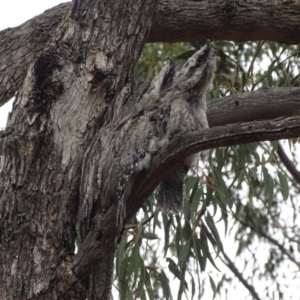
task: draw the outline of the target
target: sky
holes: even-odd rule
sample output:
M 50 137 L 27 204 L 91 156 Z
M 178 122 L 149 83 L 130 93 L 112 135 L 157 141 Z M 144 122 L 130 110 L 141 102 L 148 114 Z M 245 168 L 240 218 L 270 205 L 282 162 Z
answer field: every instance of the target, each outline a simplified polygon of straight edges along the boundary
M 0 0 L 0 31 L 9 27 L 14 27 L 19 25 L 32 18 L 33 17 L 42 13 L 47 9 L 67 1 L 59 0 L 8 0 L 10 1 Z M 11 110 L 12 102 L 11 100 L 10 102 L 0 107 L 0 128 L 5 127 L 8 113 Z

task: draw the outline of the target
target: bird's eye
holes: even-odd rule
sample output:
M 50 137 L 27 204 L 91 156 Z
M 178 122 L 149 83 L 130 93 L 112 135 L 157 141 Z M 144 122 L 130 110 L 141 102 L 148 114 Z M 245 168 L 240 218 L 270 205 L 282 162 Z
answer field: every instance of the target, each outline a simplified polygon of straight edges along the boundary
M 200 56 L 197 60 L 197 62 L 202 63 L 204 60 L 203 56 Z

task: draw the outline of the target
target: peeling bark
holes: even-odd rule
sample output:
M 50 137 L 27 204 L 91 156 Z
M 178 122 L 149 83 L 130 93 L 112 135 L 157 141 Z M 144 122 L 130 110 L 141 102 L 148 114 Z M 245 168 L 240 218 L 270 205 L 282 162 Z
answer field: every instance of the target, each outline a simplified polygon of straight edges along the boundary
M 73 6 L 67 13 L 54 34 L 34 62 L 30 64 L 23 86 L 15 100 L 13 111 L 9 119 L 7 130 L 1 139 L 1 147 L 4 158 L 4 168 L 1 174 L 0 199 L 0 259 L 1 263 L 0 276 L 0 299 L 87 299 L 97 299 L 95 295 L 102 293 L 102 299 L 108 299 L 110 291 L 110 284 L 103 284 L 94 288 L 94 295 L 89 295 L 89 275 L 94 276 L 91 272 L 84 278 L 75 276 L 71 269 L 74 252 L 75 226 L 80 195 L 79 190 L 82 164 L 84 153 L 94 139 L 95 134 L 104 123 L 110 120 L 114 107 L 115 99 L 130 76 L 133 68 L 140 55 L 150 29 L 152 19 L 158 3 L 154 0 L 118 2 L 107 5 L 107 1 L 88 0 L 90 1 L 74 1 Z M 103 276 L 110 277 L 108 272 Z M 111 266 L 111 258 L 107 257 Z

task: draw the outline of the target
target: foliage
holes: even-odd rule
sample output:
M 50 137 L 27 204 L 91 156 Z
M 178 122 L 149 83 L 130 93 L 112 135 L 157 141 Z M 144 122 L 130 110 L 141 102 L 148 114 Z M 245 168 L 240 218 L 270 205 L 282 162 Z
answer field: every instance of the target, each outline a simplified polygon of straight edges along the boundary
M 241 290 L 241 299 L 287 299 L 295 299 L 292 290 L 297 287 L 297 272 L 300 268 L 299 217 L 300 205 L 296 200 L 299 193 L 299 184 L 285 168 L 277 153 L 278 142 L 265 142 L 211 150 L 202 154 L 199 164 L 189 175 L 186 182 L 186 199 L 181 215 L 169 215 L 156 211 L 155 202 L 155 192 L 148 200 L 138 214 L 127 227 L 119 247 L 116 258 L 116 272 L 115 287 L 119 292 L 121 299 L 174 299 L 201 299 L 208 295 L 215 299 L 228 299 Z M 299 46 L 282 45 L 275 43 L 261 41 L 247 43 L 215 42 L 219 58 L 218 67 L 212 88 L 207 99 L 254 90 L 261 87 L 299 86 L 300 82 L 298 58 Z M 175 57 L 186 60 L 202 43 L 158 44 L 146 45 L 134 74 L 140 79 L 151 79 L 163 65 L 167 57 Z M 298 140 L 292 140 L 285 143 L 285 149 L 290 151 L 296 165 L 296 153 Z

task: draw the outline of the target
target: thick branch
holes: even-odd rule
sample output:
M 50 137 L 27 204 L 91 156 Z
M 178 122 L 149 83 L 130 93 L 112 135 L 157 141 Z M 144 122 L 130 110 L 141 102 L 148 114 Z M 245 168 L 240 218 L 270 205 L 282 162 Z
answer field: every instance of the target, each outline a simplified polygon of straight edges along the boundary
M 258 2 L 253 0 L 247 1 L 229 1 L 223 0 L 211 1 L 207 0 L 203 1 L 189 1 L 173 0 L 167 1 L 161 0 L 159 8 L 149 38 L 149 42 L 174 42 L 191 41 L 211 39 L 222 40 L 246 41 L 253 40 L 269 40 L 287 43 L 299 43 L 299 37 L 299 22 L 300 4 L 295 1 L 287 3 L 284 1 L 273 1 L 263 0 Z
M 144 200 L 150 195 L 153 190 L 166 174 L 172 165 L 182 160 L 182 158 L 198 152 L 204 150 L 232 145 L 248 143 L 267 140 L 276 140 L 290 138 L 295 138 L 300 136 L 300 117 L 290 117 L 288 118 L 280 118 L 267 121 L 261 121 L 236 124 L 215 127 L 196 132 L 192 132 L 171 141 L 170 142 L 167 149 L 160 150 L 158 154 L 154 156 L 151 164 L 151 168 L 144 177 L 137 181 L 133 191 L 132 200 L 129 204 L 127 218 L 130 219 L 141 206 Z
M 241 3 L 230 3 L 224 0 L 212 1 L 185 1 L 175 0 L 169 1 L 161 0 L 158 11 L 154 20 L 148 42 L 175 42 L 205 40 L 209 39 L 242 41 L 259 40 L 270 40 L 287 43 L 298 43 L 300 39 L 299 29 L 300 22 L 298 17 L 300 13 L 300 5 L 296 3 L 276 2 L 264 0 L 259 2 L 259 8 L 256 1 L 249 1 Z M 43 49 L 54 33 L 61 19 L 70 7 L 72 3 L 63 3 L 34 18 L 20 26 L 0 32 L 0 105 L 9 100 L 20 87 L 25 77 L 29 63 L 33 62 Z
M 238 144 L 267 140 L 273 140 L 296 137 L 299 137 L 300 123 L 300 117 L 289 117 L 291 118 L 243 123 L 238 126 L 235 124 L 206 129 L 202 131 L 189 133 L 184 136 L 178 137 L 170 142 L 166 149 L 160 149 L 157 154 L 153 157 L 150 169 L 136 180 L 130 200 L 127 206 L 127 212 L 126 221 L 133 217 L 153 190 L 166 174 L 172 165 L 182 160 L 182 158 L 206 149 Z M 97 226 L 92 230 L 75 256 L 73 263 L 73 270 L 78 277 L 87 276 L 91 273 L 97 261 L 101 261 L 105 256 L 108 250 L 112 247 L 114 238 L 117 234 L 117 230 L 115 224 L 115 207 L 111 206 L 107 213 L 102 216 L 100 228 Z
M 249 122 L 256 120 L 266 120 L 279 117 L 283 117 L 300 115 L 300 88 L 263 88 L 253 92 L 251 92 L 229 96 L 212 100 L 208 102 L 208 107 L 207 116 L 210 127 L 236 123 Z

